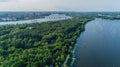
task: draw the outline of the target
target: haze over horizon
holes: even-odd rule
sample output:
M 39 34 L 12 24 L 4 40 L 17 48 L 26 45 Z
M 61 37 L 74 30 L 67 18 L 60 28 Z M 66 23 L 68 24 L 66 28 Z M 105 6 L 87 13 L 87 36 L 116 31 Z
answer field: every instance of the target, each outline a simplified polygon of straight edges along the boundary
M 100 1 L 96 0 L 88 0 L 90 1 L 86 0 L 0 0 L 0 11 L 120 11 L 120 3 L 119 5 L 120 1 L 118 0 L 110 0 L 112 1 L 106 0 L 98 0 Z

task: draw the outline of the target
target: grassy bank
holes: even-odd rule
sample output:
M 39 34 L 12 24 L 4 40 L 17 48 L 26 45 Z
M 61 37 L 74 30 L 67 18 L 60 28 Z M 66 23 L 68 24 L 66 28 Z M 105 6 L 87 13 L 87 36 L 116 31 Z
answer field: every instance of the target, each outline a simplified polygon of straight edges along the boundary
M 64 67 L 69 67 L 73 66 L 75 59 L 74 55 L 73 57 L 75 50 L 75 46 L 77 39 L 84 30 L 85 32 L 85 24 L 88 22 L 93 20 L 93 18 L 89 19 L 85 21 L 84 21 L 82 25 L 79 26 L 83 28 L 80 28 L 78 29 L 82 31 L 78 31 L 80 32 L 76 35 L 77 37 L 75 39 L 73 48 L 71 49 L 69 55 L 68 53 L 69 59 L 68 57 L 67 62 L 68 63 L 64 64 Z

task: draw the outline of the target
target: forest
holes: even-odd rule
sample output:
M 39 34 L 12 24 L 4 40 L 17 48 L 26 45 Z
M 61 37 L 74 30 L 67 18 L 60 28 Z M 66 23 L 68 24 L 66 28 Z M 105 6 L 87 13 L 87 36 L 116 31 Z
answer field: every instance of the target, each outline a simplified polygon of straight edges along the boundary
M 25 24 L 15 25 L 6 25 L 0 26 L 0 67 L 47 67 L 51 66 L 58 67 L 62 66 L 68 54 L 71 54 L 76 42 L 77 37 L 79 36 L 82 31 L 84 31 L 84 26 L 86 23 L 87 22 L 93 20 L 93 17 L 88 17 L 90 16 L 83 17 L 76 15 L 70 15 L 74 18 L 71 19 L 59 21 L 55 21 L 40 23 Z M 66 63 L 66 67 L 68 66 Z

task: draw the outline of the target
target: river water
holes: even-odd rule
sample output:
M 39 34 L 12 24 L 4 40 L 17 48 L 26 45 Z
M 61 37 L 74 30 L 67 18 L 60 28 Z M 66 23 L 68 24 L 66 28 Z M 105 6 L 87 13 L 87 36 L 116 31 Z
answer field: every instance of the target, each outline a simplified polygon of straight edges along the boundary
M 75 51 L 75 55 L 76 61 L 75 59 L 74 67 L 120 67 L 120 20 L 110 20 L 100 19 L 96 18 L 95 20 L 88 22 L 85 26 L 85 30 L 79 37 L 76 44 Z
M 63 20 L 70 19 L 72 18 L 62 18 L 58 19 L 60 18 L 56 19 L 49 19 L 45 18 L 41 18 L 39 19 L 27 20 L 14 21 L 12 21 L 0 22 L 0 25 L 10 25 L 23 24 L 36 23 L 40 23 L 50 21 L 58 21 Z

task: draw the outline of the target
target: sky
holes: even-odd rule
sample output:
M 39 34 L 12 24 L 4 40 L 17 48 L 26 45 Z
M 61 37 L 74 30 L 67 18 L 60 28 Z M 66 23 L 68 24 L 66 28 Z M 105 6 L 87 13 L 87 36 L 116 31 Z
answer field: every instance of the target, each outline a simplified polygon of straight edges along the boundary
M 120 11 L 120 0 L 0 0 L 0 11 Z

